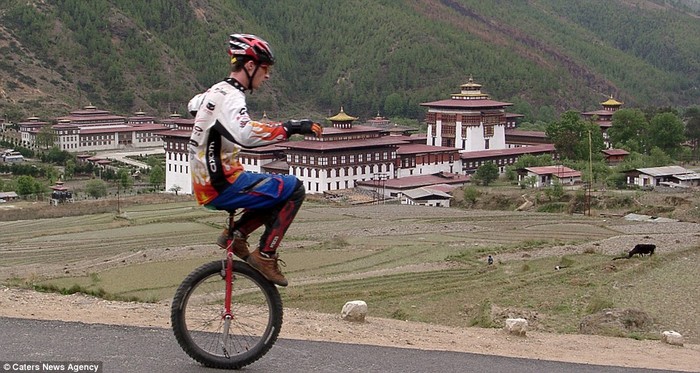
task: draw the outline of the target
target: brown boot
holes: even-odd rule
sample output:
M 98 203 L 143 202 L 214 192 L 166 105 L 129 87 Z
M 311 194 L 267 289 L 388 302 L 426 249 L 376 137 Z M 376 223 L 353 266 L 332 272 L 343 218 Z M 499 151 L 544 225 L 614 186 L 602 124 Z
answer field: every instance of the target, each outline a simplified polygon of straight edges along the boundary
M 232 242 L 234 255 L 244 260 L 250 255 L 249 246 L 247 242 L 247 238 L 236 231 L 234 234 L 233 240 Z M 227 249 L 228 235 L 228 229 L 224 229 L 222 233 L 217 239 L 217 245 L 224 250 Z
M 281 272 L 278 262 L 280 261 L 277 254 L 271 257 L 269 257 L 256 249 L 247 258 L 247 263 L 257 270 L 267 279 L 277 285 L 282 286 L 287 286 L 288 282 Z

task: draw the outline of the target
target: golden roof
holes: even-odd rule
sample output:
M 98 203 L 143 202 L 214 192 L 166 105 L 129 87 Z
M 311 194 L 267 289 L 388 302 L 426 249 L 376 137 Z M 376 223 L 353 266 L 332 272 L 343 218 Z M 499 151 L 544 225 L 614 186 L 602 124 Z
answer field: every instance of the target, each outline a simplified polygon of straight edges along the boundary
M 482 87 L 482 85 L 474 82 L 473 78 L 474 77 L 470 76 L 468 82 L 464 84 L 461 85 L 461 88 L 478 88 Z
M 601 105 L 606 106 L 620 106 L 624 103 L 614 100 L 612 94 L 609 99 L 606 101 L 601 103 Z
M 354 117 L 347 115 L 344 111 L 342 106 L 339 113 L 334 116 L 325 118 L 333 122 L 342 122 L 353 121 L 359 119 L 356 117 Z

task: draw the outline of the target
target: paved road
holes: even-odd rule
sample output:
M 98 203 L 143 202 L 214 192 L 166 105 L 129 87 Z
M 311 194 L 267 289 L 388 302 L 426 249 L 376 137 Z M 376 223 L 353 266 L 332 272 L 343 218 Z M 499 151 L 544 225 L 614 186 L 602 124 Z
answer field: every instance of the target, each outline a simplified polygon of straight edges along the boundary
M 161 154 L 165 153 L 164 149 L 162 147 L 158 148 L 152 148 L 121 150 L 114 150 L 98 152 L 96 156 L 119 161 L 128 164 L 133 165 L 140 168 L 148 169 L 151 167 L 145 163 L 129 158 L 127 156 L 133 156 L 155 154 Z
M 160 329 L 6 318 L 0 318 L 0 373 L 7 362 L 68 361 L 75 363 L 83 361 L 102 361 L 103 367 L 102 372 L 123 372 L 136 373 L 169 372 L 173 373 L 210 372 L 218 371 L 202 367 L 189 358 L 179 347 L 170 330 Z M 263 359 L 245 368 L 244 372 L 272 372 L 276 371 L 292 373 L 325 372 L 386 372 L 432 372 L 529 373 L 566 372 L 587 373 L 596 372 L 633 373 L 671 372 L 669 371 L 599 366 L 440 351 L 432 351 L 325 342 L 314 342 L 283 339 L 279 341 Z

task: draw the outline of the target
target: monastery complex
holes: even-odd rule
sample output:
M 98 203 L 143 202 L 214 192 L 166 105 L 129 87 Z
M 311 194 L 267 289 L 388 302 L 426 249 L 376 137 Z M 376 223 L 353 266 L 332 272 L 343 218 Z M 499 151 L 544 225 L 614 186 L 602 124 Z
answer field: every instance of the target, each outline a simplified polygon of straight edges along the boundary
M 523 116 L 505 112 L 511 103 L 492 100 L 471 77 L 466 84 L 461 84 L 459 93 L 452 93 L 447 99 L 420 104 L 427 109 L 425 119 L 427 134 L 415 134 L 413 129 L 398 126 L 379 116 L 362 123 L 341 108 L 337 114 L 327 118 L 322 138 L 307 136 L 302 139 L 241 151 L 241 160 L 248 171 L 296 175 L 303 182 L 308 193 L 331 193 L 356 188 L 372 189 L 390 197 L 413 190 L 412 195 L 426 194 L 415 190 L 433 186 L 432 194 L 439 195 L 468 182 L 470 175 L 487 162 L 494 162 L 502 172 L 524 154 L 556 156 L 554 146 L 548 142 L 543 133 L 517 130 L 517 121 Z M 42 132 L 49 130 L 58 149 L 81 154 L 103 151 L 163 147 L 166 157 L 166 191 L 176 188 L 182 193 L 191 194 L 187 145 L 194 121 L 175 115 L 162 121 L 140 112 L 130 117 L 117 116 L 91 105 L 48 123 L 34 117 L 18 124 L 22 146 L 36 149 Z M 597 120 L 605 135 L 613 113 L 622 105 L 611 97 L 599 111 L 581 113 L 586 119 Z

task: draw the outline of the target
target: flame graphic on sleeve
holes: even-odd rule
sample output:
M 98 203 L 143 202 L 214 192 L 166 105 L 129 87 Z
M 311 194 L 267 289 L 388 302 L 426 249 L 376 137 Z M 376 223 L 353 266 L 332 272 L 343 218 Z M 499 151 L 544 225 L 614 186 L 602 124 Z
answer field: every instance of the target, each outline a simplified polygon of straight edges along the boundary
M 282 126 L 278 124 L 272 125 L 259 122 L 250 122 L 249 124 L 252 126 L 251 137 L 257 138 L 265 142 L 281 141 L 286 139 L 286 132 Z

